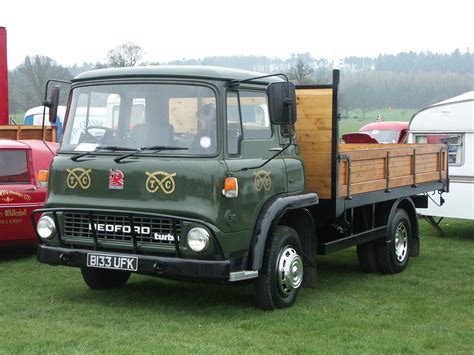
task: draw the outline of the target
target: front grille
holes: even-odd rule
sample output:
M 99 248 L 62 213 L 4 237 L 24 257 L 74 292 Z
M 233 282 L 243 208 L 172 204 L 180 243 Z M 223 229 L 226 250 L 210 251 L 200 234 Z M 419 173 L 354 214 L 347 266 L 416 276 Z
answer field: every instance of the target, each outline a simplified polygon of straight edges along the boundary
M 66 212 L 64 215 L 64 239 L 81 239 L 90 241 L 94 240 L 93 230 L 96 229 L 97 241 L 116 241 L 133 244 L 132 227 L 135 231 L 136 242 L 163 245 L 174 245 L 174 239 L 173 224 L 170 219 L 155 217 L 135 215 L 132 216 L 115 214 L 92 214 L 91 219 L 87 213 Z M 179 243 L 181 231 L 181 221 L 176 221 L 176 232 Z

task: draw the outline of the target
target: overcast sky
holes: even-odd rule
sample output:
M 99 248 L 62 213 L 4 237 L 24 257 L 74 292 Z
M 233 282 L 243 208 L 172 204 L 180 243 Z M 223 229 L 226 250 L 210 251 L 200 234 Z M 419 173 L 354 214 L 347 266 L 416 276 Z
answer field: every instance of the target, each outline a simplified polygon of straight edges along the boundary
M 457 48 L 464 52 L 467 48 L 474 49 L 474 15 L 472 3 L 468 0 L 433 1 L 413 0 L 331 0 L 327 1 L 277 0 L 196 0 L 192 1 L 98 0 L 59 1 L 37 0 L 2 0 L 0 4 L 0 26 L 7 27 L 8 39 L 8 64 L 10 70 L 21 63 L 27 55 L 46 55 L 66 66 L 88 62 L 105 62 L 108 50 L 127 41 L 132 41 L 144 49 L 144 60 L 151 62 L 164 62 L 178 59 L 222 55 L 261 55 L 272 57 L 288 58 L 291 53 L 309 53 L 315 58 L 323 57 L 335 60 L 349 56 L 376 56 L 382 53 L 392 54 L 407 51 L 451 52 Z

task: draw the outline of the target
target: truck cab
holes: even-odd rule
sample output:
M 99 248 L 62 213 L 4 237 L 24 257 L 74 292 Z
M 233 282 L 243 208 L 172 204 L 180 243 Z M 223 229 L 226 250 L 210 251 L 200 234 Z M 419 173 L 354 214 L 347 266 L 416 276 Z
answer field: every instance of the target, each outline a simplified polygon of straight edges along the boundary
M 252 78 L 255 73 L 213 68 L 165 67 L 145 68 L 98 70 L 79 75 L 73 83 L 62 143 L 50 170 L 49 183 L 51 187 L 42 220 L 58 225 L 53 235 L 41 239 L 40 260 L 51 263 L 81 264 L 84 257 L 83 270 L 101 271 L 94 262 L 120 262 L 108 258 L 103 252 L 118 252 L 133 253 L 134 257 L 127 259 L 130 268 L 125 270 L 172 277 L 196 277 L 233 281 L 257 276 L 258 271 L 246 269 L 249 262 L 249 247 L 254 237 L 254 227 L 265 202 L 277 195 L 302 192 L 304 188 L 303 165 L 293 148 L 279 154 L 290 138 L 286 129 L 270 124 L 267 89 L 269 82 L 282 82 L 277 77 L 249 82 L 230 82 Z M 115 104 L 113 116 L 98 125 L 84 113 L 108 109 L 112 98 Z M 97 251 L 95 257 L 86 251 Z

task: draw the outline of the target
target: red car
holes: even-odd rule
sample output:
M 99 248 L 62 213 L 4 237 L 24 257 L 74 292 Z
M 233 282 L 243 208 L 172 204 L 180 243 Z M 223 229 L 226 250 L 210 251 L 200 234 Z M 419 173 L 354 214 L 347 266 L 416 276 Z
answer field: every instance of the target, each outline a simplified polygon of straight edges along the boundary
M 36 140 L 8 140 L 0 139 L 0 246 L 18 245 L 36 243 L 36 234 L 31 223 L 31 212 L 36 209 L 43 208 L 47 191 L 47 172 L 52 159 L 58 148 L 58 144 Z
M 385 122 L 376 122 L 365 125 L 358 132 L 348 133 L 343 135 L 343 139 L 345 143 L 404 143 L 407 137 L 409 122 L 387 121 Z

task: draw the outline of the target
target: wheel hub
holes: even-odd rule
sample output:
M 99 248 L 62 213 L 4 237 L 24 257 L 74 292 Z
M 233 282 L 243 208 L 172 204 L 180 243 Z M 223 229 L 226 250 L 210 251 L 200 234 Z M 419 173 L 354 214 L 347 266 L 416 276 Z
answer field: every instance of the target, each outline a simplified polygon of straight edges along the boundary
M 303 262 L 301 257 L 297 253 L 295 249 L 290 246 L 285 246 L 287 247 L 283 248 L 279 256 L 278 263 L 278 268 L 277 272 L 278 282 L 279 289 L 282 295 L 286 296 L 290 294 L 301 285 L 303 278 Z
M 396 257 L 398 262 L 401 263 L 406 259 L 408 248 L 408 232 L 407 227 L 404 223 L 400 223 L 397 227 L 396 230 L 394 247 L 395 245 L 395 251 Z

